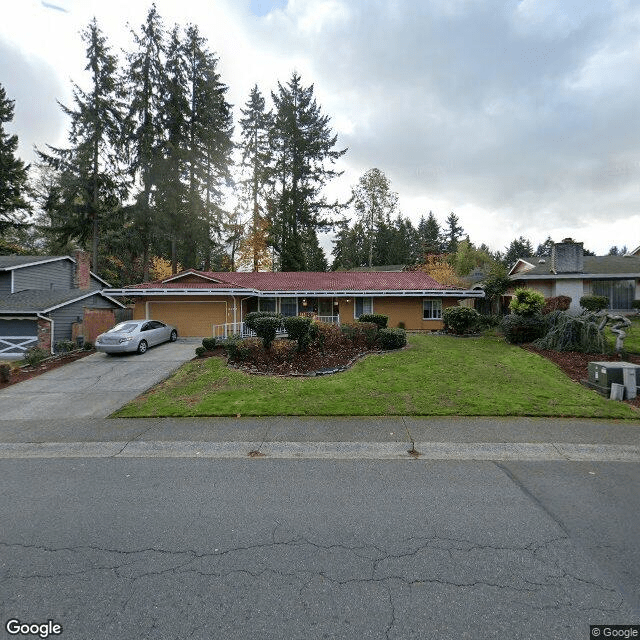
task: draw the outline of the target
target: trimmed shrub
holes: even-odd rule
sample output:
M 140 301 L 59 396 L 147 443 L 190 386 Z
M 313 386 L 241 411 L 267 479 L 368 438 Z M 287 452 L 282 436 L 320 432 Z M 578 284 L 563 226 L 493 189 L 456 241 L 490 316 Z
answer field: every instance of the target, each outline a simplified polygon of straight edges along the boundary
M 281 315 L 274 312 L 256 311 L 247 314 L 244 319 L 245 325 L 251 330 L 257 333 L 256 325 L 256 321 L 260 318 L 267 317 L 282 319 Z
M 197 357 L 202 357 L 207 351 L 207 349 L 203 346 L 199 346 L 195 348 L 195 353 Z
M 632 303 L 632 308 L 638 310 L 636 311 L 640 312 L 640 300 L 634 300 Z
M 363 347 L 372 348 L 377 340 L 379 328 L 375 323 L 358 322 L 353 325 L 341 325 L 341 333 L 354 344 Z
M 287 337 L 292 340 L 296 340 L 298 344 L 298 351 L 305 351 L 312 339 L 310 330 L 312 319 L 308 317 L 301 316 L 285 317 L 283 323 L 284 327 L 287 332 Z
M 388 316 L 381 314 L 363 314 L 358 317 L 358 322 L 370 323 L 374 323 L 381 329 L 386 328 L 388 323 Z
M 479 315 L 475 309 L 458 306 L 456 307 L 450 307 L 445 309 L 442 314 L 444 326 L 446 330 L 458 335 L 463 334 L 475 328 Z
M 545 299 L 542 294 L 532 289 L 522 288 L 517 288 L 514 292 L 510 305 L 510 309 L 513 314 L 527 317 L 534 316 L 540 313 L 545 303 Z
M 214 337 L 205 337 L 202 341 L 202 346 L 203 346 L 205 350 L 210 351 L 214 350 L 216 346 L 216 338 Z
M 561 295 L 553 297 L 546 298 L 542 313 L 546 315 L 554 311 L 567 311 L 570 307 L 571 302 L 572 298 L 568 296 Z
M 318 346 L 323 354 L 325 350 L 336 351 L 340 350 L 345 342 L 345 337 L 341 330 L 340 326 L 336 324 L 319 322 L 313 322 L 310 328 L 310 335 L 314 335 L 312 339 Z
M 380 330 L 378 335 L 381 347 L 387 350 L 403 348 L 407 343 L 406 332 L 404 329 L 396 328 L 384 328 Z
M 83 344 L 83 348 L 85 351 L 89 351 L 93 349 L 94 348 L 94 344 L 90 341 L 85 341 Z
M 4 364 L 0 364 L 0 383 L 6 383 L 10 382 L 11 374 L 12 369 L 10 364 L 2 363 Z
M 76 346 L 74 342 L 69 340 L 62 340 L 55 343 L 55 353 L 67 353 L 73 350 Z
M 556 311 L 546 316 L 547 334 L 534 342 L 537 348 L 561 351 L 574 351 L 586 353 L 604 353 L 606 349 L 606 343 L 603 332 L 599 331 L 598 324 L 591 318 L 584 316 L 574 316 L 563 311 Z
M 235 335 L 226 339 L 222 345 L 229 360 L 242 361 L 246 359 L 256 347 L 262 347 L 261 339 L 253 338 L 242 339 L 240 335 Z
M 24 357 L 24 361 L 31 366 L 35 366 L 50 355 L 47 351 L 39 347 L 32 347 L 26 351 Z
M 607 309 L 609 306 L 609 299 L 604 296 L 599 296 L 590 295 L 586 296 L 582 296 L 579 302 L 580 306 L 587 311 L 596 313 L 603 310 Z
M 540 314 L 529 316 L 511 314 L 504 317 L 501 324 L 501 328 L 508 343 L 519 344 L 532 342 L 544 336 L 546 332 L 546 323 L 544 317 Z
M 281 324 L 281 318 L 273 315 L 269 316 L 264 316 L 256 318 L 253 322 L 255 326 L 254 330 L 259 338 L 261 338 L 265 349 L 269 349 L 276 336 L 277 331 Z

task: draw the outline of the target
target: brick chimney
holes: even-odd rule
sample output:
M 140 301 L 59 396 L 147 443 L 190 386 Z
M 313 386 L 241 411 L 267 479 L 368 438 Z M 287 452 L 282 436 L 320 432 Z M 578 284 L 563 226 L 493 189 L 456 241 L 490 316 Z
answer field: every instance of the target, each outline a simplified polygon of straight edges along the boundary
M 576 242 L 571 238 L 567 238 L 559 243 L 554 243 L 551 254 L 551 272 L 556 274 L 563 273 L 582 273 L 584 269 L 584 255 L 582 242 Z
M 81 250 L 77 250 L 74 255 L 76 263 L 74 277 L 74 287 L 83 290 L 87 290 L 91 289 L 90 266 L 90 257 L 88 253 Z

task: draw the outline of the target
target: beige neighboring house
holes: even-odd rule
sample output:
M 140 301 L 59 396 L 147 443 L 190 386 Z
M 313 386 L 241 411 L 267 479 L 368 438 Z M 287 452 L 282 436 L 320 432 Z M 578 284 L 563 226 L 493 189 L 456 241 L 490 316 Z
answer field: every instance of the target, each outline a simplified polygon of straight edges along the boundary
M 515 287 L 528 287 L 540 292 L 547 298 L 563 295 L 571 297 L 570 312 L 581 313 L 579 301 L 582 296 L 589 295 L 605 296 L 610 300 L 610 310 L 624 313 L 632 311 L 632 302 L 640 297 L 640 246 L 636 251 L 620 256 L 584 256 L 583 243 L 568 238 L 553 245 L 551 257 L 521 257 L 510 270 L 509 275 Z

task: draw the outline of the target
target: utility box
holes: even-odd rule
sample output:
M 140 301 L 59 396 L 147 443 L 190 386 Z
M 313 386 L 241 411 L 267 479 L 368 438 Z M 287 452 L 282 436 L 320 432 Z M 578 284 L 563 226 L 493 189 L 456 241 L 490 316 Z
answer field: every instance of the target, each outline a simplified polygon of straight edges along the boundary
M 628 386 L 627 393 L 627 398 L 634 397 L 638 392 L 637 386 L 640 381 L 640 365 L 627 362 L 590 362 L 588 365 L 588 380 L 582 382 L 588 387 L 594 389 L 603 395 L 609 398 L 612 383 Z M 631 388 L 631 386 L 635 387 L 635 394 Z

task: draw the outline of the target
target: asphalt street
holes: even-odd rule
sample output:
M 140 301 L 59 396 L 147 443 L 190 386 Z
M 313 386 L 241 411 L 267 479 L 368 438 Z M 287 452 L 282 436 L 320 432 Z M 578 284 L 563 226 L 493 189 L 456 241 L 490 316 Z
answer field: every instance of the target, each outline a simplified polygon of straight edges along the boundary
M 508 638 L 587 639 L 590 624 L 628 624 L 640 621 L 639 466 L 635 463 L 536 462 L 299 460 L 243 459 L 1 459 L 0 592 L 3 619 L 60 623 L 64 639 L 357 638 Z

